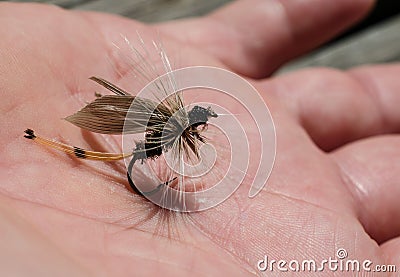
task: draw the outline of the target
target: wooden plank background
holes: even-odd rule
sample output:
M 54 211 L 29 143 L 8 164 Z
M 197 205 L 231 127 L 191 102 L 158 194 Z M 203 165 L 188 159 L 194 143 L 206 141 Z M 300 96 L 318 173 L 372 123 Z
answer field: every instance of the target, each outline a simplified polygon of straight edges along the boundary
M 400 61 L 400 15 L 379 24 L 373 26 L 359 33 L 330 45 L 318 49 L 309 54 L 289 63 L 280 69 L 277 74 L 280 74 L 301 68 L 313 66 L 326 66 L 344 69 L 363 64 L 394 62 Z M 146 22 L 157 22 L 186 17 L 203 15 L 233 0 L 120 0 L 116 1 L 104 0 L 41 0 L 36 2 L 48 3 L 70 9 L 89 10 L 100 11 L 118 14 Z M 26 1 L 17 0 L 13 2 L 28 2 Z
M 233 0 L 119 0 L 115 1 L 107 0 L 40 0 L 33 2 L 47 3 L 57 5 L 66 8 L 73 9 L 99 11 L 117 14 L 142 21 L 147 22 L 157 22 L 180 18 L 186 17 L 203 15 Z M 11 2 L 30 2 L 32 1 L 17 0 Z
M 400 15 L 380 23 L 331 45 L 318 49 L 307 55 L 293 61 L 280 69 L 278 73 L 282 73 L 306 67 L 315 66 L 327 66 L 342 69 L 347 69 L 356 66 L 367 64 L 394 62 L 400 62 Z

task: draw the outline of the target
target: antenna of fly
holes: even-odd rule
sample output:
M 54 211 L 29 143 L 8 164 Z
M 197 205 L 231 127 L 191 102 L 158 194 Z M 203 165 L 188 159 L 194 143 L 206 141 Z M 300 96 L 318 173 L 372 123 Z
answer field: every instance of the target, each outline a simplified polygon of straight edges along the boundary
M 114 161 L 124 159 L 132 156 L 134 153 L 114 153 L 100 152 L 87 150 L 74 146 L 55 141 L 36 135 L 32 129 L 26 129 L 24 137 L 33 140 L 38 143 L 47 146 L 64 152 L 70 155 L 72 155 L 80 159 L 96 160 L 101 161 Z

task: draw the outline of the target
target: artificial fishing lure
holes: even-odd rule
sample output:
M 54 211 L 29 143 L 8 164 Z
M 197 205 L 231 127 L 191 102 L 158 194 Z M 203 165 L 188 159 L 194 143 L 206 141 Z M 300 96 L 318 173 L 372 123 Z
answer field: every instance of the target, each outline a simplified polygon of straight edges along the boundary
M 155 159 L 174 146 L 182 147 L 183 152 L 191 152 L 199 158 L 199 144 L 206 142 L 201 133 L 206 127 L 209 119 L 218 116 L 210 107 L 206 108 L 195 105 L 190 111 L 186 111 L 180 94 L 176 93 L 159 103 L 152 100 L 135 96 L 105 80 L 97 77 L 89 78 L 115 94 L 100 96 L 76 113 L 66 118 L 67 121 L 81 128 L 95 133 L 112 135 L 119 134 L 131 134 L 144 133 L 144 139 L 135 143 L 135 147 L 131 153 L 108 153 L 91 151 L 44 138 L 36 135 L 32 129 L 26 129 L 24 137 L 44 145 L 63 151 L 80 159 L 111 161 L 119 160 L 131 157 L 128 167 L 127 176 L 130 185 L 134 191 L 142 195 L 154 193 L 164 185 L 169 185 L 176 177 L 161 184 L 151 191 L 141 192 L 135 185 L 131 177 L 132 168 L 137 160 L 143 162 L 148 159 Z

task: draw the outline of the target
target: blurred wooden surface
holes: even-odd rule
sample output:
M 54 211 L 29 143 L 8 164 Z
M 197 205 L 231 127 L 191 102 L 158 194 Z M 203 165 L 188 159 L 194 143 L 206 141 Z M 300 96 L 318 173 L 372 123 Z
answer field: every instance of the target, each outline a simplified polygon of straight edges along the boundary
M 46 3 L 60 6 L 66 8 L 73 9 L 99 11 L 117 14 L 132 18 L 146 22 L 157 22 L 186 17 L 203 15 L 233 0 L 118 0 L 114 1 L 110 0 L 40 0 L 35 2 Z M 30 1 L 19 0 L 18 0 L 12 2 L 28 2 Z
M 286 65 L 279 70 L 278 74 L 306 67 L 315 66 L 326 66 L 344 69 L 363 64 L 379 63 L 400 61 L 400 16 L 398 16 L 373 26 L 359 33 L 330 45 L 318 49 L 309 54 L 298 59 Z M 106 0 L 41 0 L 36 2 L 48 3 L 70 9 L 89 10 L 106 12 L 118 14 L 146 22 L 157 22 L 186 17 L 197 16 L 203 15 L 233 0 L 120 0 L 116 1 Z M 28 2 L 26 1 L 17 0 L 13 2 Z
M 346 69 L 365 64 L 381 63 L 396 62 L 400 62 L 400 16 L 396 16 L 381 23 L 379 23 L 360 32 L 326 47 L 319 48 L 311 53 L 291 62 L 279 70 L 278 74 L 306 67 L 317 66 L 327 66 L 342 69 Z

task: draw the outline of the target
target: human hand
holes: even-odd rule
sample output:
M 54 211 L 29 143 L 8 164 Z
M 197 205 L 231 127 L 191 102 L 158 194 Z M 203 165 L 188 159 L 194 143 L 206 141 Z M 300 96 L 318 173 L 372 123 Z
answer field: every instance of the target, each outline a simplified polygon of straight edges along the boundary
M 365 67 L 343 72 L 327 69 L 309 69 L 270 79 L 255 79 L 268 76 L 283 63 L 331 37 L 364 14 L 373 1 L 335 1 L 310 0 L 298 2 L 241 1 L 203 18 L 180 21 L 151 26 L 109 15 L 66 11 L 47 6 L 26 4 L 22 5 L 2 3 L 0 11 L 2 25 L 0 84 L 3 95 L 1 102 L 2 152 L 0 211 L 1 215 L 2 271 L 6 274 L 91 276 L 169 275 L 217 275 L 222 273 L 241 276 L 257 272 L 256 263 L 262 258 L 293 260 L 335 258 L 336 249 L 345 248 L 349 253 L 349 259 L 370 260 L 377 264 L 399 264 L 400 213 L 396 201 L 400 193 L 398 171 L 399 143 L 397 135 L 387 135 L 399 131 L 398 89 L 400 85 L 397 78 L 400 67 L 396 65 Z M 97 139 L 60 119 L 80 109 L 97 87 L 86 79 L 91 76 L 110 76 L 113 70 L 109 65 L 110 42 L 120 34 L 139 33 L 144 36 L 159 29 L 165 44 L 180 46 L 182 60 L 199 64 L 221 66 L 248 77 L 268 104 L 275 122 L 277 134 L 277 155 L 274 169 L 265 189 L 253 199 L 246 198 L 249 184 L 243 184 L 233 196 L 219 206 L 204 212 L 183 215 L 164 211 L 127 190 L 125 172 L 117 165 L 82 162 L 24 140 L 21 132 L 28 127 L 36 128 L 42 135 L 61 138 L 85 148 L 117 148 L 116 142 L 105 137 L 96 145 Z M 158 223 L 171 230 L 171 236 L 153 235 Z

